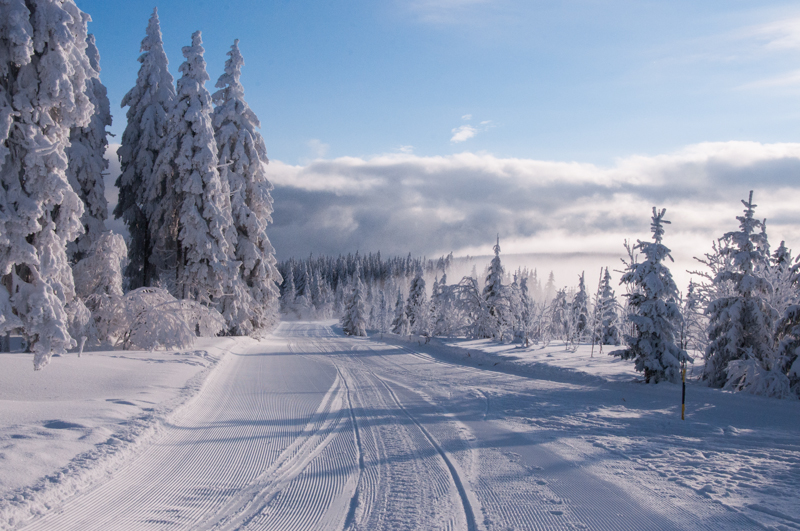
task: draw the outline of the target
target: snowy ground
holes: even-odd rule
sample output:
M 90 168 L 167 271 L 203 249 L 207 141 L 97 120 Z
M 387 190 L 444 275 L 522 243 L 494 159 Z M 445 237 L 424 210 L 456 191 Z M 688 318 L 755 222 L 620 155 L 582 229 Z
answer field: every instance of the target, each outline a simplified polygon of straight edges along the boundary
M 680 386 L 634 384 L 628 364 L 585 352 L 567 353 L 560 347 L 523 349 L 484 342 L 446 341 L 422 345 L 397 338 L 346 339 L 325 323 L 283 323 L 273 338 L 260 342 L 223 338 L 198 346 L 195 353 L 110 353 L 59 359 L 35 377 L 25 356 L 0 354 L 0 523 L 7 528 L 42 529 L 597 529 L 800 529 L 800 403 L 724 393 L 689 383 L 687 421 L 680 421 Z

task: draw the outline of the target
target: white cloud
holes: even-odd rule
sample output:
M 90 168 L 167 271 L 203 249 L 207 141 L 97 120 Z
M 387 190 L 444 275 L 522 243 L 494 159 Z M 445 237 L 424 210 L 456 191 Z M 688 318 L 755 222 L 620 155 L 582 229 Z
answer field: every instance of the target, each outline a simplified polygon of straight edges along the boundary
M 452 129 L 453 134 L 450 140 L 452 144 L 453 143 L 458 143 L 463 142 L 473 137 L 477 134 L 478 130 L 474 127 L 470 125 L 463 125 L 456 128 Z
M 800 70 L 796 70 L 792 72 L 774 77 L 759 80 L 742 85 L 737 88 L 744 89 L 752 89 L 775 88 L 794 87 L 800 85 Z
M 468 121 L 472 119 L 472 115 L 470 114 L 466 114 L 461 117 L 463 121 Z
M 624 157 L 608 168 L 585 163 L 503 158 L 466 152 L 448 156 L 426 157 L 397 153 L 365 158 L 350 157 L 316 161 L 302 167 L 274 161 L 269 164 L 276 209 L 270 235 L 280 257 L 346 253 L 356 250 L 434 256 L 447 253 L 488 254 L 497 232 L 502 236 L 504 252 L 571 253 L 620 253 L 624 239 L 649 239 L 649 217 L 653 206 L 665 207 L 671 224 L 664 239 L 676 258 L 675 273 L 696 267 L 691 258 L 708 250 L 712 240 L 739 226 L 735 218 L 742 209 L 740 201 L 754 188 L 758 217 L 766 217 L 773 246 L 785 239 L 789 247 L 800 245 L 800 184 L 795 177 L 800 171 L 800 144 L 759 144 L 751 141 L 694 144 L 672 154 Z
M 274 159 L 267 168 L 274 186 L 274 223 L 268 232 L 280 258 L 379 250 L 386 255 L 418 255 L 437 256 L 452 251 L 457 255 L 487 255 L 499 232 L 504 253 L 566 253 L 583 256 L 573 267 L 589 270 L 599 265 L 618 266 L 619 262 L 608 257 L 621 252 L 623 240 L 649 239 L 649 218 L 652 206 L 667 207 L 668 226 L 665 240 L 677 262 L 670 267 L 681 287 L 688 281 L 684 270 L 698 268 L 692 258 L 708 251 L 713 240 L 738 227 L 735 216 L 742 214 L 741 200 L 754 188 L 757 217 L 767 219 L 768 234 L 774 247 L 782 240 L 797 251 L 800 244 L 800 180 L 800 143 L 717 142 L 691 145 L 676 152 L 652 156 L 637 155 L 621 158 L 608 168 L 586 163 L 507 158 L 465 152 L 449 156 L 424 157 L 402 152 L 365 158 L 343 157 L 330 160 L 318 159 L 303 165 L 290 165 Z M 106 180 L 110 211 L 116 203 L 114 183 L 119 171 L 115 156 L 116 144 L 106 152 L 113 165 Z M 575 274 L 559 272 L 558 282 L 567 282 Z M 109 229 L 125 230 L 118 220 L 108 223 Z
M 312 139 L 307 142 L 312 158 L 323 158 L 327 153 L 329 151 L 330 145 L 322 142 L 318 139 Z
M 752 36 L 763 42 L 764 47 L 771 50 L 795 50 L 800 49 L 800 17 L 793 17 L 791 18 L 784 18 L 768 23 L 750 27 L 743 33 L 747 36 Z

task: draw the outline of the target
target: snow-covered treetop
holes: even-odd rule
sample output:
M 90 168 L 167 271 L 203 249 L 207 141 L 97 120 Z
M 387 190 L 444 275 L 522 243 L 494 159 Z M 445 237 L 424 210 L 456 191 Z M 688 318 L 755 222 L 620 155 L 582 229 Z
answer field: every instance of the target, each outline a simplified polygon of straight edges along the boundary
M 672 223 L 664 218 L 667 209 L 663 208 L 659 211 L 653 206 L 653 215 L 651 219 L 651 231 L 653 234 L 653 240 L 657 246 L 639 246 L 648 259 L 655 259 L 647 253 L 657 253 L 660 249 L 655 248 L 659 246 L 663 247 L 662 243 L 665 230 L 663 226 L 665 224 L 670 224 Z M 665 253 L 659 257 L 659 261 L 667 257 L 672 258 L 667 248 Z
M 754 210 L 757 205 L 753 203 L 753 191 L 751 190 L 747 201 L 741 200 L 745 207 L 744 215 L 736 218 L 740 223 L 740 230 L 726 233 L 724 238 L 731 242 L 730 246 L 724 249 L 725 253 L 732 258 L 732 265 L 735 271 L 724 270 L 717 274 L 715 283 L 731 280 L 735 285 L 737 290 L 741 296 L 749 297 L 756 293 L 772 293 L 772 287 L 762 274 L 755 270 L 757 266 L 766 266 L 769 261 L 769 246 L 764 221 L 754 218 Z
M 766 235 L 764 231 L 765 226 L 764 222 L 754 218 L 754 210 L 757 205 L 753 203 L 753 191 L 751 190 L 747 201 L 741 200 L 745 207 L 744 215 L 735 217 L 740 223 L 740 230 L 728 233 L 724 236 L 729 239 L 738 247 L 738 251 L 733 254 L 734 263 L 744 274 L 752 274 L 755 263 L 765 260 L 763 255 L 758 248 L 764 248 L 766 243 Z M 761 232 L 755 233 L 758 228 Z
M 121 104 L 122 107 L 131 106 L 134 111 L 134 105 L 142 98 L 149 87 L 156 87 L 156 93 L 151 95 L 148 99 L 150 103 L 170 101 L 174 93 L 172 76 L 168 70 L 168 60 L 164 50 L 157 9 L 155 8 L 149 20 L 145 36 L 141 43 L 140 49 L 142 53 L 138 59 L 142 66 L 139 71 L 137 83 L 124 97 Z
M 94 34 L 88 34 L 87 39 L 87 43 L 86 54 L 89 60 L 91 66 L 98 74 L 101 70 L 100 65 L 100 56 L 99 51 L 96 45 L 96 40 Z
M 504 269 L 501 263 L 500 254 L 499 235 L 498 235 L 496 244 L 493 248 L 495 255 L 490 264 L 489 270 L 485 281 L 484 296 L 487 297 L 495 297 L 499 296 L 502 290 L 502 281 L 504 273 Z
M 634 248 L 640 250 L 646 259 L 642 264 L 636 264 L 633 256 L 627 272 L 622 276 L 621 283 L 630 283 L 641 287 L 647 299 L 660 299 L 664 300 L 677 297 L 678 291 L 669 271 L 662 263 L 666 257 L 673 261 L 669 248 L 662 244 L 664 232 L 664 225 L 671 223 L 664 219 L 666 209 L 657 210 L 654 206 L 651 221 L 651 231 L 653 235 L 653 242 L 644 242 L 639 240 Z
M 216 106 L 214 120 L 215 127 L 219 132 L 220 144 L 245 141 L 232 137 L 239 136 L 248 136 L 247 141 L 252 142 L 255 153 L 248 153 L 248 156 L 257 156 L 261 163 L 268 164 L 267 152 L 263 140 L 255 129 L 261 127 L 260 121 L 244 99 L 244 90 L 240 81 L 241 71 L 244 61 L 238 46 L 237 38 L 227 54 L 229 58 L 225 64 L 225 72 L 219 77 L 215 86 L 220 89 L 211 96 Z M 263 198 L 269 203 L 268 212 L 259 213 L 266 216 L 266 221 L 271 223 L 272 201 L 270 197 Z M 236 132 L 226 125 L 226 121 L 237 124 Z M 256 171 L 259 161 L 249 161 Z M 267 183 L 267 193 L 272 189 L 272 185 Z M 266 180 L 266 176 L 262 176 L 257 180 Z M 238 149 L 234 146 L 230 146 L 231 151 Z M 243 133 L 237 131 L 242 129 L 247 131 Z
M 182 47 L 182 53 L 186 60 L 180 65 L 179 70 L 183 75 L 178 81 L 177 85 L 178 93 L 184 93 L 187 89 L 191 92 L 197 91 L 193 84 L 203 85 L 210 78 L 206 70 L 206 63 L 204 59 L 204 49 L 202 45 L 201 31 L 197 30 L 192 35 L 192 45 Z M 193 86 L 186 87 L 187 83 Z
M 792 261 L 791 250 L 785 246 L 785 241 L 781 240 L 779 247 L 775 251 L 772 256 L 772 264 L 782 271 L 791 265 Z
M 214 94 L 214 101 L 220 98 L 224 101 L 229 101 L 233 99 L 244 100 L 244 89 L 240 82 L 241 69 L 244 64 L 243 58 L 238 47 L 239 39 L 235 39 L 230 51 L 226 53 L 229 57 L 225 64 L 224 72 L 218 80 L 215 86 L 221 90 Z

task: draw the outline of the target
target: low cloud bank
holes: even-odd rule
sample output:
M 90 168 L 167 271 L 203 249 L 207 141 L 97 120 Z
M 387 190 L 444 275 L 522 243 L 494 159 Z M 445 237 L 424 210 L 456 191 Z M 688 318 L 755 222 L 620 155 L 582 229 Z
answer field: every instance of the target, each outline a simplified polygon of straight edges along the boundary
M 665 239 L 678 259 L 705 253 L 713 239 L 737 227 L 735 217 L 741 213 L 741 200 L 754 188 L 758 216 L 767 218 L 769 233 L 775 246 L 784 238 L 789 246 L 800 240 L 800 144 L 763 144 L 752 142 L 699 143 L 667 155 L 622 157 L 611 168 L 582 163 L 500 158 L 487 154 L 463 153 L 445 157 L 423 157 L 406 154 L 381 155 L 368 158 L 345 157 L 295 166 L 273 161 L 268 170 L 275 187 L 275 223 L 269 232 L 280 257 L 381 250 L 385 254 L 422 254 L 433 256 L 453 251 L 457 254 L 487 254 L 499 232 L 505 253 L 618 252 L 624 239 L 649 238 L 649 217 L 652 206 L 665 207 L 672 222 Z
M 452 251 L 457 255 L 488 255 L 498 233 L 504 254 L 543 253 L 584 253 L 588 270 L 603 265 L 618 267 L 620 262 L 608 259 L 609 253 L 623 255 L 622 241 L 649 238 L 649 217 L 653 206 L 667 208 L 668 227 L 664 242 L 672 249 L 676 262 L 672 269 L 681 286 L 689 279 L 684 270 L 698 267 L 692 258 L 708 251 L 712 240 L 738 227 L 735 217 L 742 213 L 741 201 L 753 188 L 758 217 L 767 219 L 768 232 L 774 248 L 782 239 L 798 254 L 800 246 L 800 143 L 764 144 L 753 142 L 700 143 L 669 154 L 620 158 L 611 168 L 582 163 L 505 158 L 467 152 L 445 157 L 422 157 L 407 153 L 381 155 L 367 158 L 345 157 L 292 166 L 273 159 L 267 170 L 274 185 L 275 213 L 269 235 L 280 259 L 322 254 L 380 251 L 385 255 L 415 254 L 436 257 Z M 116 205 L 113 183 L 119 171 L 113 145 L 107 154 L 113 161 L 106 181 L 110 210 Z M 125 232 L 119 219 L 106 223 L 117 232 Z M 575 276 L 571 270 L 563 282 Z

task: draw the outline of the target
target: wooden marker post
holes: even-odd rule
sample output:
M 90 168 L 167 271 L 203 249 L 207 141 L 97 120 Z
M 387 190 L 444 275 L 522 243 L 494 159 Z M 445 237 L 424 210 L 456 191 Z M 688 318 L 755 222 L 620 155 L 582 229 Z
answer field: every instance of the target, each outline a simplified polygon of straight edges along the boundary
M 684 415 L 685 417 L 685 405 L 686 383 L 686 367 L 684 361 L 682 369 L 682 399 L 681 420 L 685 420 Z

